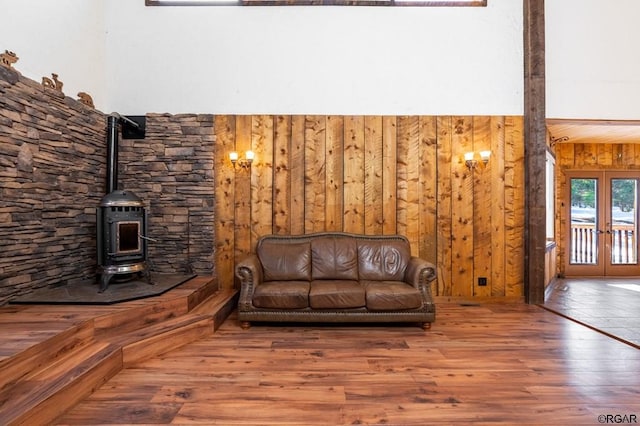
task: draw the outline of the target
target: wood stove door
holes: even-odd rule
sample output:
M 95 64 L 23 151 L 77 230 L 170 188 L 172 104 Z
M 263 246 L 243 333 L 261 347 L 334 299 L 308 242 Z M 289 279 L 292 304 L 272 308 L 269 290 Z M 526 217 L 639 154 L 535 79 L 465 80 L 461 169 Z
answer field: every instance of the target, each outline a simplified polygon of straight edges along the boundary
M 141 225 L 141 221 L 122 221 L 116 223 L 116 234 L 115 255 L 126 255 L 142 253 Z

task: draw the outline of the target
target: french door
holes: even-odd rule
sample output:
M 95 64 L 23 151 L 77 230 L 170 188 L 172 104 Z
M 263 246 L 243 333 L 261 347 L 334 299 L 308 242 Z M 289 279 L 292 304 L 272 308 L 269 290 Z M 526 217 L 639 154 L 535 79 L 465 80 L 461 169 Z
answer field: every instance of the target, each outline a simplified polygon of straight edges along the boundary
M 567 171 L 567 192 L 564 203 L 568 217 L 566 241 L 565 274 L 571 276 L 619 276 L 640 275 L 640 265 L 638 261 L 638 206 L 640 173 L 617 171 Z

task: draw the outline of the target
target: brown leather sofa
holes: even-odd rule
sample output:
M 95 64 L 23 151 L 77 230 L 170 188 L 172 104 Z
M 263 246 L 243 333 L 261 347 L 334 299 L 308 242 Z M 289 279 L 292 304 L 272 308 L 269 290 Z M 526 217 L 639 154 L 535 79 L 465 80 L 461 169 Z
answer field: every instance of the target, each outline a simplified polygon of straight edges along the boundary
M 247 256 L 236 265 L 236 274 L 242 284 L 238 308 L 238 316 L 243 328 L 249 328 L 252 321 L 324 322 L 418 322 L 426 331 L 435 319 L 435 308 L 430 287 L 431 283 L 436 277 L 435 266 L 427 261 L 411 255 L 409 242 L 405 237 L 397 235 L 369 236 L 335 232 L 326 232 L 293 236 L 272 235 L 261 237 L 256 245 L 256 252 Z

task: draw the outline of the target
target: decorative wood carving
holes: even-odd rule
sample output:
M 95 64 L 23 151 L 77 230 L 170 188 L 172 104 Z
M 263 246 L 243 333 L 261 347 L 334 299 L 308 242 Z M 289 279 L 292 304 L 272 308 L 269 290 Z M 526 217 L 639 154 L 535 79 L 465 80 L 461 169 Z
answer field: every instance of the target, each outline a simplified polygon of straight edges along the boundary
M 92 108 L 94 108 L 94 103 L 91 96 L 85 92 L 80 92 L 76 95 L 80 98 L 78 100 L 82 103 Z
M 45 87 L 51 88 L 58 91 L 62 92 L 63 82 L 58 79 L 58 74 L 54 73 L 51 73 L 52 77 L 51 79 L 47 77 L 42 77 L 42 85 Z
M 569 137 L 567 136 L 558 137 L 550 136 L 550 146 L 553 147 L 557 144 L 555 143 L 560 143 L 569 141 Z
M 14 52 L 6 50 L 5 51 L 5 52 L 0 54 L 0 63 L 4 66 L 8 68 L 11 68 L 13 64 L 17 62 L 19 58 L 17 56 Z

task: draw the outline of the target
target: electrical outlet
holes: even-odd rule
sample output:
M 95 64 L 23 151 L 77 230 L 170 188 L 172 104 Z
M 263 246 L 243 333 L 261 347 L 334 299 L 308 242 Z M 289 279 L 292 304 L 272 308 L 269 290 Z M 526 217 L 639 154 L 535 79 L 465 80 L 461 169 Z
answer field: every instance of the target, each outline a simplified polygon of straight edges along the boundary
M 485 277 L 479 277 L 478 280 L 478 286 L 487 286 L 487 278 Z

